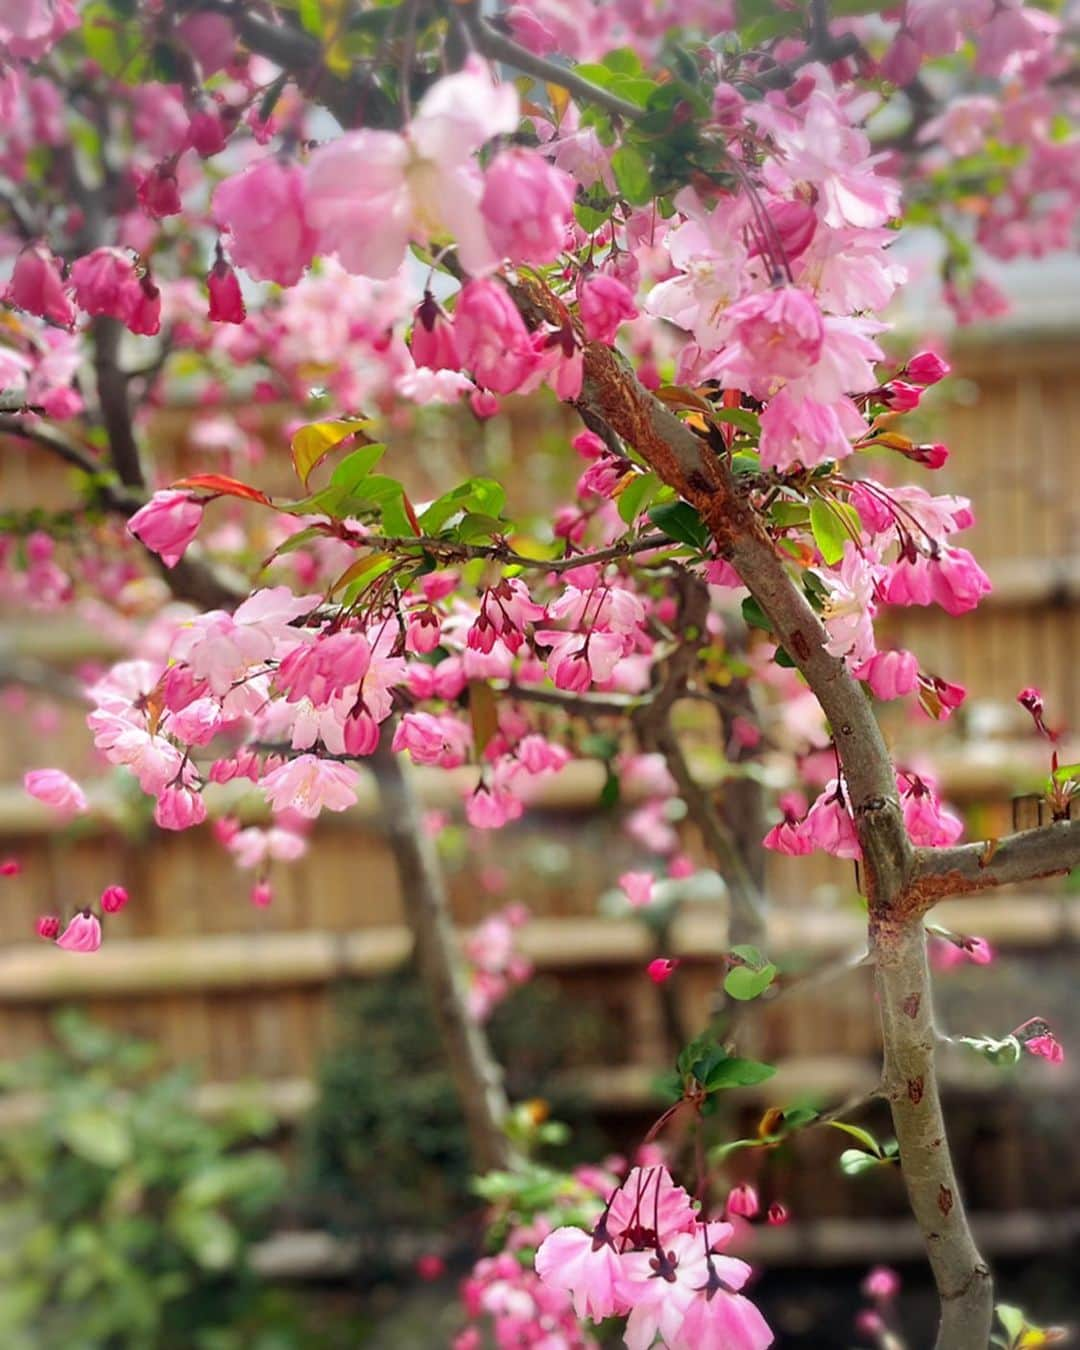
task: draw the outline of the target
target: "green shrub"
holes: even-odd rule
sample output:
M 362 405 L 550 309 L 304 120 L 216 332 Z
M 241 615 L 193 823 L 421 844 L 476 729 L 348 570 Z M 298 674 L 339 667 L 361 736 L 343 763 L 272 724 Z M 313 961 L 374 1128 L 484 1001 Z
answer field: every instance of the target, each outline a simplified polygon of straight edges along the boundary
M 33 1094 L 41 1108 L 31 1123 L 6 1126 L 0 1133 L 0 1344 L 7 1350 L 194 1350 L 281 1350 L 298 1343 L 282 1330 L 270 1332 L 259 1310 L 265 1297 L 248 1263 L 250 1244 L 260 1234 L 285 1182 L 281 1163 L 265 1148 L 237 1150 L 237 1144 L 271 1128 L 273 1121 L 260 1110 L 211 1123 L 193 1113 L 190 1076 L 184 1071 L 155 1075 L 153 1047 L 108 1032 L 73 1013 L 56 1018 L 56 1047 L 0 1069 L 1 1091 Z

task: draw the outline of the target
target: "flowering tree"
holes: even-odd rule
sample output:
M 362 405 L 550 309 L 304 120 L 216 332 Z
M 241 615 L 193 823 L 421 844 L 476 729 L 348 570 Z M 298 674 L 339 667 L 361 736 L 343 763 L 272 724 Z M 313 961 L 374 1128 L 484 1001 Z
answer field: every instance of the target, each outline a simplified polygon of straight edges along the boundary
M 518 0 L 502 13 L 450 1 L 30 0 L 0 6 L 0 103 L 8 129 L 0 167 L 0 218 L 11 263 L 0 343 L 1 431 L 35 460 L 55 456 L 78 470 L 68 507 L 2 516 L 3 580 L 9 600 L 52 612 L 78 602 L 122 633 L 131 651 L 87 689 L 94 744 L 151 794 L 159 827 L 185 831 L 207 818 L 206 786 L 246 779 L 275 813 L 271 828 L 214 824 L 267 905 L 270 865 L 300 856 L 311 819 L 353 803 L 363 760 L 379 778 L 422 972 L 432 988 L 480 1170 L 497 1169 L 491 1196 L 513 1192 L 515 1132 L 477 1017 L 516 978 L 511 912 L 474 941 L 472 993 L 460 971 L 441 878 L 401 761 L 475 770 L 463 810 L 476 830 L 496 829 L 522 815 L 532 784 L 590 748 L 582 727 L 602 728 L 609 785 L 636 775 L 652 795 L 637 817 L 639 836 L 676 877 L 687 868 L 656 804 L 680 795 L 727 883 L 732 944 L 727 995 L 745 1002 L 769 987 L 758 847 L 859 860 L 884 1043 L 882 1082 L 897 1145 L 861 1138 L 868 1160 L 897 1153 L 941 1299 L 941 1347 L 986 1347 L 992 1317 L 992 1279 L 969 1230 L 950 1155 L 935 1073 L 925 917 L 940 898 L 1068 871 L 1080 858 L 1070 766 L 1052 765 L 1050 825 L 969 844 L 927 780 L 894 769 L 876 718 L 877 701 L 917 698 L 931 718 L 946 719 L 964 692 L 910 653 L 878 647 L 874 619 L 889 606 L 936 605 L 957 616 L 976 606 L 989 581 L 955 536 L 973 521 L 967 501 L 897 482 L 888 455 L 934 471 L 948 452 L 905 435 L 902 419 L 949 370 L 933 351 L 886 356 L 882 313 L 904 279 L 895 229 L 909 219 L 941 232 L 945 296 L 965 322 L 1003 304 L 978 262 L 1070 246 L 1080 197 L 1068 44 L 1052 12 L 1003 0 L 906 0 L 881 15 L 874 3 L 665 0 Z M 732 1225 L 711 1216 L 704 1170 L 695 1199 L 650 1155 L 621 1179 L 597 1169 L 551 1191 L 470 1283 L 470 1306 L 493 1314 L 504 1344 L 591 1345 L 585 1321 L 625 1315 L 628 1347 L 767 1346 L 772 1334 L 743 1289 L 750 1267 L 723 1252 Z M 478 430 L 509 394 L 565 402 L 579 421 L 564 458 L 580 465 L 573 498 L 544 520 L 492 478 L 472 476 L 427 503 L 412 501 L 380 436 L 402 428 L 430 456 L 431 405 L 456 404 Z M 781 722 L 816 799 L 786 798 L 771 830 L 733 788 L 718 808 L 673 728 L 672 709 L 689 698 L 713 705 L 731 760 L 753 756 L 765 714 Z M 769 1068 L 739 1056 L 735 1021 L 692 1041 L 679 1056 L 679 1119 L 698 1123 L 713 1092 L 764 1078 Z M 205 406 L 201 444 L 230 468 L 162 483 L 148 432 L 155 406 L 183 395 Z M 303 414 L 276 445 L 216 405 L 288 401 Z M 26 789 L 66 817 L 88 809 L 84 792 L 61 771 L 31 772 Z M 91 907 L 38 928 L 72 952 L 98 949 L 102 922 Z M 273 497 L 247 481 L 246 462 L 291 452 L 297 492 Z M 984 1053 L 1061 1055 L 1051 1031 L 1037 1019 Z M 769 1142 L 836 1115 L 773 1112 Z M 652 903 L 653 871 L 620 879 L 630 905 Z M 662 983 L 676 964 L 660 955 L 648 972 Z M 1036 690 L 1022 698 L 1050 739 Z M 100 901 L 106 915 L 128 900 L 114 887 Z

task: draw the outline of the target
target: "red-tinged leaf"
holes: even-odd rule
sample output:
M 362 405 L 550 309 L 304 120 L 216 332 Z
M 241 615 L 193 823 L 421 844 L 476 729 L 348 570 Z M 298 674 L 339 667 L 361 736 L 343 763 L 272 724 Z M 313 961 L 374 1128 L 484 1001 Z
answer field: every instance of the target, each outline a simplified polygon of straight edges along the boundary
M 401 501 L 406 514 L 416 534 L 419 535 L 422 533 L 420 524 L 414 508 L 407 494 L 403 490 Z
M 205 490 L 218 495 L 228 495 L 272 506 L 272 500 L 263 492 L 234 478 L 214 473 L 192 475 L 172 483 L 173 488 L 187 488 Z
M 496 695 L 490 684 L 485 681 L 474 680 L 469 682 L 469 709 L 476 752 L 478 756 L 482 754 L 498 729 L 498 721 Z

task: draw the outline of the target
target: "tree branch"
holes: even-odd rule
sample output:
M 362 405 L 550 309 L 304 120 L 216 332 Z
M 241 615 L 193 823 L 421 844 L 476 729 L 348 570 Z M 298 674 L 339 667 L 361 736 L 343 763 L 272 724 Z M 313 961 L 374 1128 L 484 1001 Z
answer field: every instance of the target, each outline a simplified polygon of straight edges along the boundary
M 676 549 L 681 546 L 667 535 L 655 534 L 625 541 L 593 552 L 552 559 L 540 559 L 517 553 L 504 544 L 483 545 L 462 543 L 433 536 L 370 536 L 363 542 L 376 550 L 391 552 L 420 548 L 447 560 L 491 559 L 508 566 L 559 574 L 581 567 L 601 564 L 660 549 Z
M 434 844 L 424 825 L 403 758 L 389 749 L 389 738 L 385 733 L 369 763 L 377 778 L 385 827 L 394 853 L 406 917 L 413 935 L 419 971 L 431 996 L 469 1134 L 473 1161 L 480 1171 L 507 1168 L 514 1160 L 509 1140 L 502 1127 L 509 1110 L 498 1065 L 491 1054 L 483 1031 L 468 1015 L 464 985 L 448 899 Z
M 1002 839 L 985 841 L 944 848 L 916 850 L 914 874 L 908 895 L 912 915 L 920 916 L 945 897 L 972 893 L 999 886 L 1066 874 L 1080 864 L 1080 820 L 1066 820 L 1009 835 Z

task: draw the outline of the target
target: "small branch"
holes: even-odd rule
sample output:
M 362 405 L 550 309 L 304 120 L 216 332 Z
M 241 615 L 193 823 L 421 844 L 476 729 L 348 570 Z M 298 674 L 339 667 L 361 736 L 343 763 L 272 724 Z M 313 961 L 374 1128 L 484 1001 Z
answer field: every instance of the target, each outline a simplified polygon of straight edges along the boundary
M 432 838 L 425 829 L 419 805 L 401 757 L 390 750 L 386 734 L 368 763 L 376 775 L 385 824 L 399 874 L 402 901 L 415 944 L 416 957 L 424 983 L 430 993 L 471 1142 L 472 1161 L 479 1172 L 510 1167 L 514 1155 L 503 1126 L 509 1111 L 499 1068 L 491 1054 L 483 1030 L 468 1016 L 465 987 L 445 885 Z
M 664 548 L 678 548 L 679 544 L 666 535 L 656 534 L 625 541 L 597 551 L 553 559 L 539 559 L 516 553 L 504 544 L 483 545 L 463 543 L 431 536 L 370 536 L 362 542 L 375 550 L 388 552 L 407 551 L 419 548 L 448 560 L 490 559 L 526 570 L 560 573 L 591 565 L 597 565 Z
M 459 19 L 476 49 L 491 60 L 501 61 L 543 82 L 554 84 L 618 117 L 633 121 L 642 116 L 643 108 L 606 91 L 563 66 L 536 55 L 493 28 L 483 17 L 478 0 L 454 5 L 454 12 Z
M 623 718 L 641 706 L 648 696 L 611 694 L 607 695 L 576 694 L 544 686 L 533 686 L 510 683 L 505 688 L 506 696 L 518 700 L 556 707 L 571 716 L 593 717 L 608 716 Z
M 99 406 L 107 437 L 112 464 L 121 480 L 128 487 L 143 489 L 146 483 L 133 426 L 127 377 L 119 365 L 119 349 L 125 326 L 113 317 L 99 316 L 92 321 L 90 329 L 94 348 L 94 365 Z
M 753 78 L 753 84 L 766 89 L 784 88 L 793 82 L 799 70 L 807 64 L 818 62 L 828 65 L 858 53 L 862 45 L 852 33 L 834 39 L 829 29 L 828 0 L 811 0 L 810 11 L 810 29 L 806 48 L 798 57 L 786 62 L 779 63 Z
M 1067 820 L 1009 835 L 999 840 L 991 840 L 944 848 L 916 850 L 913 878 L 906 897 L 911 913 L 919 917 L 945 897 L 972 893 L 999 886 L 1066 874 L 1080 864 L 1080 820 Z

